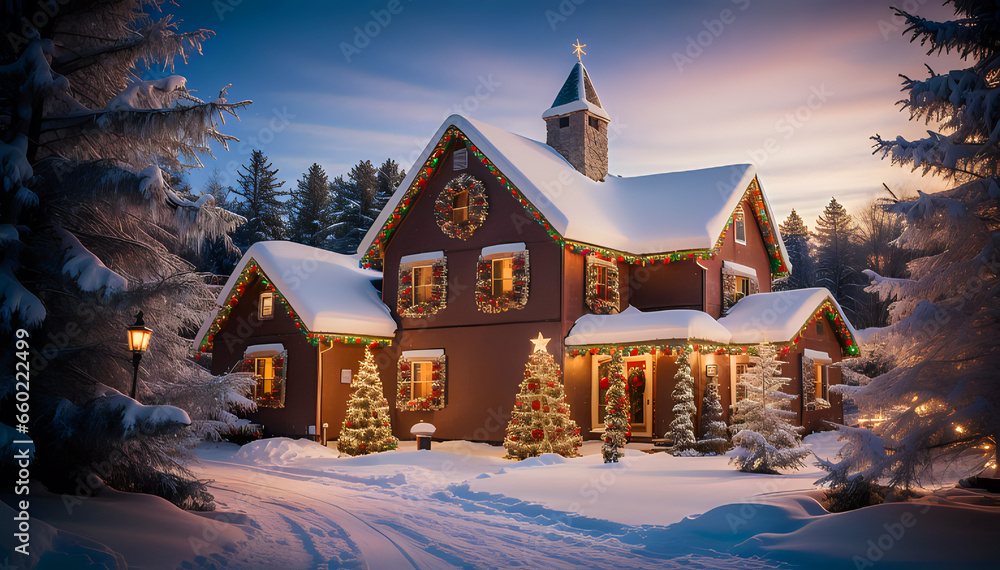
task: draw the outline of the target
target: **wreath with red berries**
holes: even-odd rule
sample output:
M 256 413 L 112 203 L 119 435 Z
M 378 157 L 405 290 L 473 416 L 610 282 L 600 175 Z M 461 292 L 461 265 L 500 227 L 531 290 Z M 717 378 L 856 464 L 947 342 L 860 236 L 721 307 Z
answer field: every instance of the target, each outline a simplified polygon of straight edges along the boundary
M 485 221 L 489 207 L 485 187 L 481 181 L 468 174 L 462 174 L 451 180 L 438 195 L 435 202 L 435 219 L 442 232 L 447 236 L 463 240 L 468 239 Z M 468 191 L 468 213 L 466 219 L 458 222 L 454 221 L 454 204 L 455 196 L 462 191 Z

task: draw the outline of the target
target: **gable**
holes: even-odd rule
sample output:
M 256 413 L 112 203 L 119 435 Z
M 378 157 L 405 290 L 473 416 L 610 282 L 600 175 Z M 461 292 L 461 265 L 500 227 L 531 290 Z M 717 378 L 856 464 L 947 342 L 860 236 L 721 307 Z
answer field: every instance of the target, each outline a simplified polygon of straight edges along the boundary
M 470 159 L 482 162 L 503 189 L 520 202 L 528 216 L 536 220 L 553 240 L 572 252 L 598 252 L 602 257 L 639 264 L 681 260 L 690 258 L 709 259 L 716 255 L 737 205 L 745 199 L 750 202 L 771 257 L 772 271 L 777 275 L 788 271 L 787 255 L 772 220 L 773 216 L 751 165 L 734 165 L 697 170 L 627 178 L 609 176 L 605 182 L 592 181 L 575 170 L 561 155 L 546 145 L 457 115 L 444 122 L 417 162 L 423 166 L 412 169 L 397 192 L 370 229 L 359 249 L 364 267 L 378 266 L 379 254 L 439 166 L 445 153 L 458 144 L 470 149 Z

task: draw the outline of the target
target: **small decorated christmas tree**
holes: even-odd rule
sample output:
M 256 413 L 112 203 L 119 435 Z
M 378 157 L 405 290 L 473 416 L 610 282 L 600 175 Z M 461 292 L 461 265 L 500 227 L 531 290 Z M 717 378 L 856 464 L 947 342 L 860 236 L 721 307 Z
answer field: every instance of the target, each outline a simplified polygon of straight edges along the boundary
M 393 436 L 390 422 L 388 402 L 383 392 L 383 387 L 371 351 L 366 349 L 365 356 L 358 373 L 352 381 L 353 392 L 348 403 L 347 415 L 342 425 L 338 441 L 338 451 L 353 456 L 396 449 L 399 440 Z
M 736 454 L 731 461 L 743 472 L 776 474 L 778 469 L 798 469 L 804 466 L 803 459 L 809 452 L 801 447 L 798 429 L 789 423 L 786 418 L 795 418 L 795 413 L 787 410 L 789 402 L 798 397 L 779 391 L 791 379 L 779 376 L 781 364 L 774 345 L 765 342 L 756 347 L 757 354 L 751 356 L 752 367 L 739 378 L 739 384 L 745 388 L 747 397 L 736 402 L 736 414 L 741 420 L 732 426 L 736 434 L 732 441 L 737 447 Z
M 601 388 L 607 388 L 606 398 L 604 442 L 602 446 L 602 453 L 605 463 L 616 462 L 624 455 L 622 449 L 631 435 L 630 428 L 630 415 L 628 411 L 629 404 L 626 389 L 626 383 L 623 374 L 623 362 L 621 350 L 613 352 L 608 376 L 600 380 Z
M 728 429 L 723 418 L 723 408 L 719 396 L 718 385 L 714 380 L 706 386 L 703 398 L 701 424 L 701 436 L 696 445 L 698 451 L 708 454 L 712 453 L 720 455 L 729 450 L 731 446 L 728 435 Z
M 675 381 L 675 387 L 672 393 L 674 419 L 670 425 L 670 434 L 674 442 L 672 450 L 675 454 L 693 448 L 696 442 L 693 419 L 697 411 L 694 402 L 694 379 L 691 373 L 689 357 L 691 349 L 685 349 L 677 359 L 678 369 L 674 377 Z
M 506 432 L 504 446 L 508 452 L 507 458 L 520 460 L 546 453 L 554 453 L 567 457 L 578 456 L 577 450 L 582 442 L 579 428 L 570 417 L 570 405 L 566 403 L 560 368 L 544 345 L 549 341 L 540 335 L 531 341 L 536 345 L 529 358 Z

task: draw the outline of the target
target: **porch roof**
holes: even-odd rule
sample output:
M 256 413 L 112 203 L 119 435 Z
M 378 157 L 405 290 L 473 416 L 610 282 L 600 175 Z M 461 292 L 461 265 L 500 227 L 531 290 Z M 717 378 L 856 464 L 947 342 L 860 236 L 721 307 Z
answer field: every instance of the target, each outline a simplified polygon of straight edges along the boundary
M 626 310 L 614 315 L 584 315 L 577 320 L 566 339 L 565 344 L 569 346 L 579 346 L 601 344 L 616 344 L 672 340 L 709 342 L 721 344 L 729 344 L 732 336 L 728 330 L 705 312 L 693 310 L 681 309 L 644 312 L 630 305 Z

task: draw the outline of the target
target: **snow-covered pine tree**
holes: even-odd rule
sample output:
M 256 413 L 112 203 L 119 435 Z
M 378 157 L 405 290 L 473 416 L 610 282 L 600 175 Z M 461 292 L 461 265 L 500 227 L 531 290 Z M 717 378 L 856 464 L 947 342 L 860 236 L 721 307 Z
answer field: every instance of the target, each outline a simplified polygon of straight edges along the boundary
M 368 160 L 361 161 L 353 167 L 346 180 L 341 176 L 336 177 L 331 184 L 333 195 L 332 213 L 333 223 L 330 229 L 333 240 L 331 246 L 334 251 L 351 254 L 356 251 L 363 238 L 403 178 L 405 174 L 393 160 L 387 159 L 378 169 Z
M 605 399 L 606 405 L 604 419 L 605 430 L 603 435 L 602 454 L 605 463 L 616 462 L 624 455 L 623 448 L 631 436 L 630 423 L 629 403 L 626 388 L 622 350 L 617 350 L 613 353 L 609 367 L 608 376 L 600 379 L 600 387 L 607 390 Z
M 282 189 L 284 181 L 277 181 L 278 169 L 274 168 L 262 151 L 253 150 L 248 164 L 241 165 L 242 171 L 238 172 L 238 186 L 231 191 L 234 196 L 234 210 L 246 219 L 245 223 L 237 229 L 233 239 L 244 253 L 255 242 L 286 239 L 287 235 L 285 222 L 286 204 L 279 199 L 289 195 L 289 191 Z
M 896 242 L 905 228 L 904 216 L 888 212 L 885 207 L 887 199 L 871 199 L 861 206 L 856 216 L 857 226 L 858 257 L 862 267 L 868 268 L 885 277 L 902 278 L 907 276 L 906 263 L 911 257 L 908 253 L 899 248 Z M 851 322 L 859 328 L 882 327 L 888 324 L 888 310 L 891 299 L 879 300 L 878 296 L 865 292 L 858 292 L 857 297 L 856 318 Z
M 400 168 L 399 164 L 390 158 L 388 158 L 378 167 L 377 178 L 377 183 L 375 199 L 371 208 L 371 216 L 373 220 L 379 215 L 405 176 L 405 172 Z
M 512 413 L 506 431 L 504 445 L 508 453 L 507 458 L 520 460 L 546 453 L 554 453 L 567 457 L 578 457 L 577 450 L 582 443 L 579 428 L 570 416 L 570 405 L 566 402 L 560 367 L 545 349 L 537 349 L 530 354 Z
M 328 229 L 332 222 L 331 211 L 331 189 L 327 175 L 321 166 L 314 163 L 297 183 L 297 188 L 292 191 L 288 206 L 289 214 L 289 240 L 315 247 L 323 247 L 327 239 Z
M 702 406 L 701 423 L 701 436 L 698 440 L 695 447 L 700 453 L 721 455 L 731 448 L 728 432 L 728 428 L 723 417 L 723 407 L 720 400 L 718 383 L 713 380 L 706 385 Z
M 836 199 L 832 198 L 816 222 L 814 234 L 815 280 L 816 285 L 827 288 L 846 312 L 853 318 L 856 314 L 854 309 L 857 304 L 856 295 L 860 290 L 860 278 L 857 270 L 858 258 L 855 238 L 856 230 L 852 217 Z
M 781 365 L 786 363 L 779 360 L 776 347 L 769 343 L 760 343 L 750 357 L 752 365 L 737 381 L 746 390 L 746 398 L 736 402 L 736 414 L 739 418 L 739 423 L 734 423 L 732 429 L 736 434 L 731 441 L 737 446 L 736 453 L 731 462 L 736 464 L 740 471 L 775 474 L 781 469 L 798 469 L 804 466 L 803 459 L 809 452 L 801 447 L 798 429 L 786 420 L 795 417 L 794 412 L 786 410 L 788 403 L 798 397 L 782 392 L 781 388 L 789 382 L 789 378 L 780 376 Z
M 7 42 L 0 42 L 0 85 L 16 87 L 0 98 L 0 165 L 4 183 L 0 189 L 0 343 L 14 347 L 13 331 L 23 327 L 30 334 L 31 420 L 29 431 L 37 450 L 32 476 L 54 491 L 73 491 L 81 481 L 101 480 L 119 489 L 158 493 L 181 505 L 205 506 L 210 497 L 174 459 L 180 450 L 178 431 L 192 419 L 171 404 L 179 389 L 218 381 L 191 359 L 191 336 L 212 304 L 212 295 L 201 275 L 175 253 L 232 231 L 240 218 L 215 206 L 210 196 L 193 197 L 168 186 L 166 172 L 183 173 L 214 140 L 224 146 L 232 138 L 216 130 L 222 113 L 234 114 L 250 102 L 226 103 L 224 91 L 211 102 L 200 101 L 187 90 L 185 78 L 175 75 L 147 82 L 137 79 L 147 67 L 170 68 L 177 57 L 184 59 L 212 33 L 205 30 L 181 33 L 170 15 L 154 18 L 159 2 L 123 0 L 114 2 L 81 2 L 49 12 L 43 29 L 32 29 L 26 3 L 6 2 L 0 28 Z M 132 381 L 132 360 L 123 333 L 141 307 L 154 334 L 140 370 L 139 398 L 152 406 L 140 407 L 126 396 Z M 14 352 L 3 350 L 0 359 L 5 381 L 0 384 L 0 401 L 11 397 L 14 386 Z M 166 421 L 129 422 L 125 409 L 141 410 Z
M 392 433 L 388 402 L 384 394 L 382 383 L 371 351 L 366 349 L 364 358 L 352 382 L 352 393 L 348 403 L 347 414 L 340 431 L 337 447 L 340 452 L 354 456 L 397 449 L 398 440 Z
M 930 52 L 954 52 L 976 61 L 970 67 L 918 81 L 904 78 L 903 89 L 910 94 L 904 105 L 914 119 L 937 120 L 947 132 L 912 142 L 899 138 L 889 141 L 874 136 L 876 150 L 899 164 L 908 164 L 965 183 L 954 189 L 890 205 L 888 211 L 906 216 L 907 226 L 896 244 L 916 255 L 908 264 L 910 279 L 889 279 L 867 270 L 872 283 L 868 290 L 884 297 L 897 297 L 890 310 L 890 325 L 877 338 L 892 352 L 891 367 L 853 394 L 863 410 L 882 410 L 889 418 L 871 429 L 883 442 L 888 458 L 877 471 L 866 469 L 869 477 L 900 489 L 935 482 L 935 468 L 947 464 L 952 478 L 975 473 L 988 466 L 995 469 L 1000 438 L 1000 387 L 995 372 L 1000 369 L 998 295 L 1000 288 L 1000 190 L 997 179 L 998 141 L 1000 137 L 1000 86 L 994 81 L 1000 32 L 996 17 L 998 2 L 954 1 L 959 19 L 937 23 L 902 12 L 913 39 L 930 46 Z M 861 473 L 858 450 L 842 458 L 846 474 Z
M 792 265 L 792 272 L 787 276 L 775 281 L 775 290 L 793 290 L 811 287 L 814 279 L 813 270 L 813 260 L 809 253 L 809 231 L 801 218 L 793 208 L 788 217 L 779 227 L 781 237 L 788 253 L 788 258 Z
M 691 373 L 689 357 L 690 349 L 684 349 L 677 359 L 678 369 L 674 377 L 675 386 L 672 392 L 673 410 L 674 418 L 670 425 L 669 437 L 673 439 L 672 453 L 677 453 L 694 448 L 696 441 L 694 430 L 694 421 L 697 411 L 694 401 L 694 379 Z

